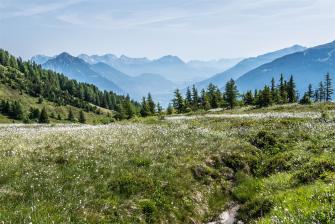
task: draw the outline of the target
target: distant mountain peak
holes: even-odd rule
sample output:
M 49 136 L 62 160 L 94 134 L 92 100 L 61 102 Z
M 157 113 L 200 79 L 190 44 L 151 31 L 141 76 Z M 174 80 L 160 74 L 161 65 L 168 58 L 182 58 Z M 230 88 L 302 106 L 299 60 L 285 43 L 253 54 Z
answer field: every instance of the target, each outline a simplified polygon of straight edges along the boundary
M 171 55 L 167 55 L 165 56 L 164 56 L 156 60 L 158 62 L 166 63 L 177 64 L 184 64 L 184 60 L 183 62 L 179 57 Z

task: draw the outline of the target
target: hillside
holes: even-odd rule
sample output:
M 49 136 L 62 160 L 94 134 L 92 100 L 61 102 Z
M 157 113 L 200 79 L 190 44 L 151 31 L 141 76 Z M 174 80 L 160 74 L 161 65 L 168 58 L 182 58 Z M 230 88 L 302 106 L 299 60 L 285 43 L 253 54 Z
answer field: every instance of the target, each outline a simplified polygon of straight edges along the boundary
M 43 100 L 43 102 L 39 103 L 39 98 L 30 96 L 15 89 L 10 88 L 0 83 L 0 101 L 5 100 L 18 101 L 22 105 L 24 114 L 28 114 L 30 108 L 36 108 L 41 111 L 44 107 L 48 111 L 50 123 L 74 123 L 68 120 L 67 121 L 69 111 L 72 110 L 72 111 L 77 122 L 78 122 L 79 114 L 82 109 L 80 108 L 68 105 L 59 105 L 53 102 L 47 100 Z M 104 108 L 100 108 L 100 113 L 89 112 L 83 111 L 86 119 L 86 124 L 104 124 L 112 122 L 116 119 L 113 118 L 113 111 Z M 0 112 L 0 123 L 22 123 L 22 121 L 9 118 L 8 116 L 2 115 Z M 36 122 L 36 120 L 33 120 L 29 122 Z M 59 115 L 61 119 L 57 119 Z
M 4 50 L 0 50 L 0 83 L 4 93 L 11 93 L 14 91 L 8 91 L 8 88 L 14 90 L 22 96 L 30 96 L 28 97 L 20 97 L 21 103 L 22 105 L 32 104 L 33 98 L 37 98 L 51 102 L 57 107 L 66 106 L 71 106 L 87 112 L 92 112 L 98 115 L 102 111 L 114 111 L 113 115 L 119 119 L 130 118 L 136 115 L 139 115 L 140 105 L 128 97 L 118 95 L 110 91 L 102 91 L 92 84 L 81 83 L 75 80 L 70 79 L 63 75 L 49 70 L 42 69 L 41 66 L 30 62 L 23 62 L 20 58 L 16 58 Z M 3 98 L 12 102 L 8 102 L 13 104 L 16 99 L 9 95 L 3 94 Z M 8 105 L 6 110 L 12 110 Z M 25 102 L 28 99 L 30 103 Z
M 265 54 L 256 57 L 248 58 L 243 60 L 233 67 L 222 73 L 217 74 L 212 77 L 197 83 L 195 84 L 199 88 L 205 88 L 211 83 L 220 87 L 223 87 L 226 83 L 228 81 L 231 79 L 236 79 L 248 72 L 262 65 L 270 62 L 283 56 L 297 52 L 299 52 L 305 50 L 306 48 L 298 45 L 294 45 L 294 46 Z
M 241 220 L 245 223 L 280 223 L 330 223 L 334 220 L 335 142 L 331 136 L 335 135 L 334 104 L 316 104 L 309 106 L 300 106 L 292 105 L 282 106 L 279 111 L 274 113 L 278 108 L 267 108 L 262 111 L 232 111 L 236 116 L 222 112 L 178 120 L 169 119 L 161 120 L 150 118 L 141 121 L 125 122 L 101 126 L 58 125 L 34 126 L 0 126 L 0 167 L 3 171 L 1 176 L 0 219 L 6 222 L 63 223 L 205 223 L 216 220 L 234 210 L 232 221 Z
M 284 56 L 272 62 L 263 65 L 245 74 L 238 79 L 237 80 L 237 84 L 241 92 L 251 89 L 260 88 L 266 84 L 270 83 L 273 76 L 277 81 L 282 73 L 287 78 L 291 75 L 293 75 L 296 81 L 297 86 L 300 93 L 304 92 L 309 84 L 313 84 L 314 87 L 317 87 L 319 83 L 328 71 L 335 79 L 335 41 L 330 43 L 307 49 L 307 50 Z

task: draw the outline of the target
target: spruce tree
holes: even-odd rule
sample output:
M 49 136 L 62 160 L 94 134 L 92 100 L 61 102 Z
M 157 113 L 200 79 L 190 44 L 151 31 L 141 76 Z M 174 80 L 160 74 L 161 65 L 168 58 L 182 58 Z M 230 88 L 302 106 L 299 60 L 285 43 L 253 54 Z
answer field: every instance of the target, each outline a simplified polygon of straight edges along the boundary
M 327 73 L 325 77 L 325 86 L 324 84 L 325 92 L 325 101 L 330 102 L 332 100 L 333 90 L 332 81 L 331 77 L 329 73 Z
M 243 98 L 244 104 L 247 105 L 253 105 L 254 103 L 254 97 L 251 91 L 247 91 Z
M 173 106 L 177 113 L 183 113 L 185 110 L 184 100 L 179 90 L 180 89 L 176 89 L 174 93 L 175 95 L 174 99 L 173 100 Z
M 79 121 L 80 123 L 85 124 L 86 122 L 86 118 L 84 112 L 81 110 L 79 114 Z
M 198 91 L 195 86 L 194 84 L 192 87 L 192 108 L 193 110 L 197 110 L 199 106 L 199 98 Z
M 229 108 L 232 109 L 237 105 L 237 101 L 238 93 L 237 87 L 234 80 L 232 79 L 226 83 L 225 90 L 225 100 Z
M 312 85 L 313 84 L 309 84 L 307 94 L 310 99 L 312 99 L 314 97 L 314 93 Z
M 322 102 L 324 102 L 326 98 L 326 93 L 325 88 L 323 82 L 320 82 L 319 85 L 318 93 L 319 97 L 319 101 Z
M 142 100 L 141 104 L 141 108 L 140 113 L 142 117 L 146 117 L 150 115 L 150 111 L 149 106 L 147 102 L 145 97 L 143 97 Z
M 205 110 L 209 110 L 210 108 L 210 106 L 206 91 L 203 88 L 201 91 L 200 102 L 201 108 Z
M 148 105 L 148 107 L 150 115 L 155 115 L 155 110 L 156 112 L 155 107 L 156 107 L 154 102 L 150 93 L 148 93 L 147 101 Z
M 75 121 L 75 118 L 72 110 L 71 107 L 68 113 L 68 120 L 72 122 Z
M 45 107 L 43 107 L 43 109 L 41 111 L 39 119 L 39 123 L 49 123 L 49 120 L 47 112 Z
M 157 114 L 160 115 L 162 114 L 163 110 L 163 109 L 159 102 L 157 104 Z
M 293 103 L 297 102 L 297 98 L 296 85 L 294 81 L 293 76 L 291 76 L 288 83 L 287 84 L 287 91 L 288 101 L 289 103 Z
M 185 101 L 185 106 L 187 107 L 191 107 L 192 103 L 192 95 L 191 91 L 189 87 L 187 87 Z

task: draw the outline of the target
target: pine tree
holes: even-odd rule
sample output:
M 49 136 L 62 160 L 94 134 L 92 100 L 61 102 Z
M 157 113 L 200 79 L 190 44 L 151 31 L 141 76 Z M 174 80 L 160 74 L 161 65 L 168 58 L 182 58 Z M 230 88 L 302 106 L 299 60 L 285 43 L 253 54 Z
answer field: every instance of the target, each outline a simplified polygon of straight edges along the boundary
M 142 100 L 141 104 L 141 108 L 140 113 L 142 117 L 146 117 L 150 115 L 150 111 L 149 106 L 147 102 L 145 97 L 143 97 Z
M 192 87 L 192 106 L 193 110 L 197 110 L 199 106 L 199 98 L 198 91 L 195 86 L 194 84 Z
M 325 101 L 330 102 L 332 100 L 333 90 L 332 81 L 331 77 L 329 73 L 327 73 L 325 77 L 325 86 L 324 84 L 325 92 Z
M 39 123 L 49 123 L 49 120 L 47 112 L 45 107 L 43 107 L 43 109 L 41 111 L 39 119 Z
M 205 110 L 209 110 L 210 108 L 210 106 L 208 98 L 205 90 L 203 89 L 202 88 L 201 93 L 200 102 L 201 108 Z
M 68 113 L 68 120 L 72 122 L 75 121 L 75 118 L 72 110 L 71 107 Z
M 80 123 L 85 124 L 86 122 L 86 118 L 84 112 L 81 110 L 79 114 L 79 121 Z
M 270 88 L 266 85 L 263 90 L 259 93 L 259 96 L 257 104 L 260 107 L 267 107 L 271 105 L 272 103 L 272 96 Z
M 319 85 L 318 93 L 319 97 L 319 101 L 321 102 L 325 101 L 326 97 L 326 94 L 323 82 L 320 82 Z
M 148 93 L 147 101 L 148 105 L 148 107 L 150 115 L 155 115 L 155 107 L 156 107 L 154 102 L 150 93 Z
M 187 107 L 191 107 L 192 103 L 192 95 L 191 91 L 189 87 L 187 87 L 185 101 L 185 106 Z
M 314 97 L 314 93 L 312 85 L 313 84 L 309 84 L 307 94 L 310 99 L 312 99 Z
M 243 98 L 244 104 L 247 105 L 253 105 L 254 103 L 254 97 L 251 91 L 247 91 Z
M 174 95 L 175 93 L 175 96 L 173 100 L 173 106 L 177 113 L 183 113 L 185 110 L 184 100 L 179 90 L 180 89 L 176 89 Z
M 15 101 L 14 102 L 12 106 L 13 107 L 12 110 L 12 117 L 15 119 L 23 119 L 23 111 L 22 106 L 19 102 Z
M 308 105 L 306 104 L 311 104 L 311 98 L 309 96 L 309 92 L 306 92 L 302 98 L 299 102 L 301 104 Z
M 237 105 L 237 101 L 238 93 L 237 87 L 234 80 L 232 79 L 226 83 L 225 90 L 225 100 L 229 108 L 232 109 Z
M 295 87 L 296 89 L 296 85 L 294 81 L 293 76 L 291 76 L 289 82 L 287 84 L 287 91 L 288 101 L 289 103 L 293 103 L 297 102 L 297 93 Z
M 157 114 L 160 115 L 162 114 L 163 110 L 163 109 L 159 102 L 157 104 Z

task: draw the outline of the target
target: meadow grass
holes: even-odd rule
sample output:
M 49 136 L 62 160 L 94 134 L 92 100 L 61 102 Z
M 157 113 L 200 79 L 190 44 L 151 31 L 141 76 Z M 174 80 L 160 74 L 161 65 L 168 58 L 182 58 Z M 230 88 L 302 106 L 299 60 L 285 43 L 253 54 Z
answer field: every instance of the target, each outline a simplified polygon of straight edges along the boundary
M 139 119 L 106 125 L 71 125 L 67 124 L 35 125 L 0 125 L 0 221 L 16 223 L 189 223 L 202 223 L 212 220 L 233 203 L 241 205 L 237 218 L 248 223 L 330 223 L 334 220 L 335 194 L 335 124 L 332 119 L 312 118 L 272 118 L 252 119 L 248 117 L 232 118 L 217 118 L 199 117 L 191 120 L 163 120 L 155 118 Z

